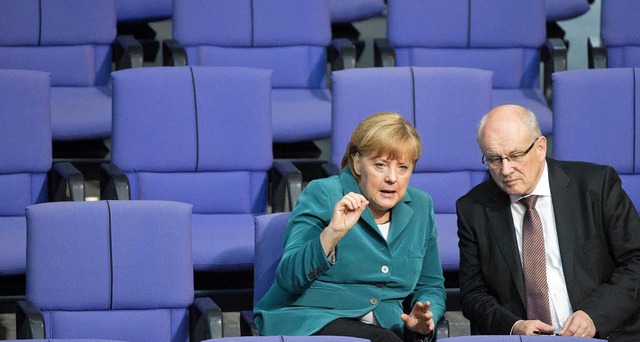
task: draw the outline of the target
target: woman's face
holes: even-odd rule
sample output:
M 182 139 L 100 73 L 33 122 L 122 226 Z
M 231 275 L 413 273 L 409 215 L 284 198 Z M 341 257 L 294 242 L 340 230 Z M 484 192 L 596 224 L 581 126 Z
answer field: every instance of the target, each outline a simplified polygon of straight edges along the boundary
M 359 187 L 364 196 L 370 202 L 369 207 L 374 217 L 379 223 L 383 223 L 389 219 L 390 210 L 403 198 L 406 192 L 409 180 L 413 170 L 413 163 L 405 158 L 395 159 L 391 159 L 387 156 L 373 157 L 369 157 L 356 154 L 354 157 L 354 169 L 356 173 L 360 178 L 359 183 Z

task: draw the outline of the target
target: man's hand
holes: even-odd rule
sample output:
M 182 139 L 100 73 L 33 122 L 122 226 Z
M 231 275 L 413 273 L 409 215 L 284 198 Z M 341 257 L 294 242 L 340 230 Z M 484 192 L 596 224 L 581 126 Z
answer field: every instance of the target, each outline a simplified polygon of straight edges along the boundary
M 594 337 L 596 333 L 596 328 L 592 320 L 588 314 L 581 310 L 578 310 L 571 315 L 566 321 L 561 332 L 559 334 L 562 336 L 591 337 Z
M 430 310 L 430 302 L 427 301 L 423 304 L 417 301 L 410 314 L 402 314 L 401 318 L 404 322 L 407 328 L 413 331 L 423 335 L 427 335 L 433 331 L 435 326 L 433 319 L 433 314 Z
M 533 331 L 541 332 L 547 334 L 553 334 L 556 329 L 552 326 L 547 324 L 539 320 L 520 320 L 515 323 L 512 329 L 511 335 L 537 335 Z

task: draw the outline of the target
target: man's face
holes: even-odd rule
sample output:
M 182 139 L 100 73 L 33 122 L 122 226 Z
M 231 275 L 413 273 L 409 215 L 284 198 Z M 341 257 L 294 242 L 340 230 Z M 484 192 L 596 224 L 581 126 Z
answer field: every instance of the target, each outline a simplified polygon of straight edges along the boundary
M 517 196 L 521 196 L 529 194 L 534 190 L 541 176 L 543 171 L 546 153 L 546 138 L 542 136 L 532 139 L 531 134 L 517 134 L 520 132 L 497 132 L 486 132 L 483 141 L 483 153 L 485 157 L 490 174 L 497 185 L 505 192 L 510 195 Z

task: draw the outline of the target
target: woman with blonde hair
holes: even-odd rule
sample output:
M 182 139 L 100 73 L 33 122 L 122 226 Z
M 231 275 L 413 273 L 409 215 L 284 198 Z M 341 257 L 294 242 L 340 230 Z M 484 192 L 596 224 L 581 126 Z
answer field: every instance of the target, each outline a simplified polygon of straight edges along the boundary
M 338 175 L 312 181 L 303 191 L 287 225 L 284 252 L 277 270 L 276 281 L 255 308 L 256 323 L 262 335 L 336 335 L 366 338 L 372 341 L 401 341 L 407 330 L 426 337 L 431 336 L 437 322 L 445 313 L 445 298 L 444 281 L 439 256 L 432 201 L 427 193 L 407 185 L 422 150 L 420 137 L 410 123 L 396 113 L 382 112 L 369 116 L 360 123 L 353 133 L 342 160 L 342 172 Z M 408 298 L 411 302 L 411 312 L 403 313 L 403 301 Z

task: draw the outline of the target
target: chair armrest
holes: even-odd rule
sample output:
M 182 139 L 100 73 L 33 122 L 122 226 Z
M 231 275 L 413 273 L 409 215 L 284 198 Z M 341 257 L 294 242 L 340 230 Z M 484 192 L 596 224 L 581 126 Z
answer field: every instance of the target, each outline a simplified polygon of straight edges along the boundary
M 338 175 L 340 172 L 340 168 L 336 165 L 331 162 L 326 162 L 328 163 L 323 163 L 321 166 L 323 173 L 327 176 Z
M 291 161 L 283 160 L 274 160 L 271 172 L 271 186 L 272 212 L 277 212 L 290 211 L 295 205 L 299 197 L 302 190 L 302 173 Z
M 548 38 L 542 52 L 542 59 L 544 63 L 544 73 L 543 86 L 544 94 L 547 104 L 551 105 L 552 101 L 552 75 L 554 72 L 567 71 L 567 48 L 562 39 L 558 38 Z
M 240 332 L 241 336 L 260 336 L 260 334 L 255 323 L 255 314 L 251 311 L 240 311 Z
M 431 342 L 435 341 L 439 338 L 449 338 L 449 322 L 444 316 L 436 325 L 433 331 L 427 335 L 423 335 L 412 331 L 408 329 L 405 329 L 403 337 L 403 342 Z
M 100 197 L 104 200 L 131 200 L 130 191 L 130 186 L 128 178 L 125 173 L 112 163 L 105 163 L 100 165 L 99 175 L 100 191 Z
M 348 69 L 356 67 L 356 47 L 349 39 L 345 38 L 333 38 L 329 50 L 329 56 L 331 64 L 331 71 L 334 71 Z
M 210 297 L 200 297 L 199 298 L 195 298 L 193 303 L 190 307 L 190 341 L 195 342 L 215 338 L 221 338 L 223 334 L 222 327 L 222 310 Z
M 392 67 L 396 66 L 396 56 L 395 51 L 389 40 L 385 38 L 381 38 L 377 39 L 374 39 L 374 67 Z
M 607 68 L 607 64 L 608 60 L 607 51 L 602 42 L 600 37 L 589 37 L 587 42 L 588 54 L 588 69 L 601 68 Z
M 16 337 L 19 339 L 45 339 L 45 325 L 43 316 L 39 309 L 29 301 L 18 301 L 16 305 Z
M 49 177 L 49 201 L 85 201 L 84 178 L 82 173 L 70 162 L 54 162 Z
M 186 66 L 188 62 L 187 60 L 186 51 L 182 45 L 178 41 L 174 39 L 163 40 L 162 46 L 163 66 Z
M 132 35 L 123 35 L 117 37 L 114 43 L 114 48 L 115 70 L 120 70 L 130 68 L 142 67 L 144 60 L 144 53 L 142 44 Z
M 443 318 L 437 323 L 433 338 L 434 341 L 438 339 L 439 338 L 446 338 L 450 337 L 449 322 L 445 317 L 441 317 Z

